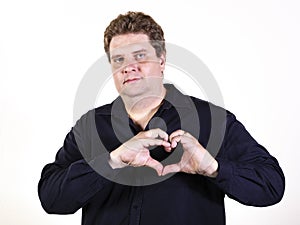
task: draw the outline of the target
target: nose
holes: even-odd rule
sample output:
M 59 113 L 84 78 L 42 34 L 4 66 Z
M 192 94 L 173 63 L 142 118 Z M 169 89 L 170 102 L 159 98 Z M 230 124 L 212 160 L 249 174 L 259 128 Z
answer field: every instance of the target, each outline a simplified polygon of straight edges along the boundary
M 134 60 L 128 60 L 125 62 L 125 66 L 123 68 L 122 72 L 125 74 L 127 74 L 131 72 L 137 72 L 138 70 L 138 63 Z

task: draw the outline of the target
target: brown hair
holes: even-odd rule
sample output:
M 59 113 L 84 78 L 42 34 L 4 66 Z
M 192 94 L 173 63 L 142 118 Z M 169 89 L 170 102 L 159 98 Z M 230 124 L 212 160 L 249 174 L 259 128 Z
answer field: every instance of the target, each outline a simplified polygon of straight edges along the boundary
M 164 53 L 166 53 L 165 44 L 164 33 L 161 27 L 156 23 L 152 17 L 141 12 L 132 12 L 130 11 L 125 14 L 121 14 L 115 19 L 111 21 L 109 25 L 106 29 L 104 33 L 104 48 L 110 62 L 109 48 L 110 44 L 113 37 L 119 35 L 131 33 L 139 33 L 146 34 L 149 38 L 151 44 L 154 48 L 156 52 L 157 57 L 160 57 Z

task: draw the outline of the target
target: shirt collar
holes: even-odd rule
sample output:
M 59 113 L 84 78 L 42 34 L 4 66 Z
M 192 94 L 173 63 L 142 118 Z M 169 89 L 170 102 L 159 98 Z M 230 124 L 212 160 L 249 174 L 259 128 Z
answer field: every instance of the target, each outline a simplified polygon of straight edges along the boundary
M 173 107 L 178 108 L 186 108 L 191 109 L 193 103 L 190 96 L 185 95 L 181 92 L 172 84 L 164 84 L 164 86 L 166 89 L 167 90 L 163 105 L 162 106 L 163 109 L 168 109 L 173 106 Z

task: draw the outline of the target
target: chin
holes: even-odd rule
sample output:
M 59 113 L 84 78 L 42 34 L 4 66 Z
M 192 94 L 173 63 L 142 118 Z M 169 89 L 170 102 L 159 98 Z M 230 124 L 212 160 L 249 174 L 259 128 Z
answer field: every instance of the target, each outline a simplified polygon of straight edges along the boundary
M 152 95 L 151 92 L 152 92 L 150 88 L 149 87 L 135 86 L 137 87 L 133 86 L 130 86 L 132 87 L 127 87 L 123 89 L 120 93 L 121 96 L 126 96 L 134 98 L 135 97 L 143 96 Z

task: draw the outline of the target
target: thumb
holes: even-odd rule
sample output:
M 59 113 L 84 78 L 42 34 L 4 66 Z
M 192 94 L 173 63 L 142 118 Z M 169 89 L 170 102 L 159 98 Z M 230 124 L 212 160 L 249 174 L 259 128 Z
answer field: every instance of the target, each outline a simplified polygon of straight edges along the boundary
M 162 172 L 162 176 L 166 175 L 170 173 L 176 173 L 181 171 L 181 169 L 179 165 L 177 164 L 170 164 L 172 165 L 168 165 L 164 167 Z
M 145 166 L 155 169 L 159 177 L 160 175 L 161 177 L 163 169 L 163 165 L 161 163 L 154 159 L 150 157 L 149 157 L 145 165 Z

